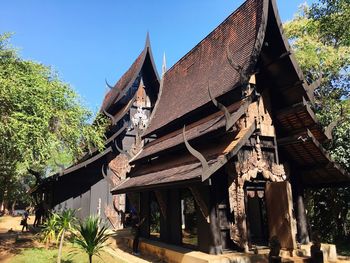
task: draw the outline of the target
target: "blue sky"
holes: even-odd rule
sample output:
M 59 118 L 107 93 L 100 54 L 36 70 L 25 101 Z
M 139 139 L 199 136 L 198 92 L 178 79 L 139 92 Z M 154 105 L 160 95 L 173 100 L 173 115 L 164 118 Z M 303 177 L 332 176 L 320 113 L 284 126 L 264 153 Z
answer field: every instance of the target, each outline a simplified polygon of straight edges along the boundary
M 97 1 L 89 0 L 58 0 L 52 1 L 28 0 L 8 0 L 1 3 L 0 16 L 0 33 L 13 32 L 12 45 L 19 48 L 22 57 L 40 62 L 53 67 L 64 81 L 70 84 L 81 96 L 86 105 L 94 111 L 98 110 L 106 91 L 105 78 L 113 85 L 128 68 L 143 48 L 147 31 L 149 30 L 153 54 L 160 73 L 163 55 L 165 51 L 168 69 L 218 25 L 244 1 L 242 0 L 194 0 L 162 1 L 152 0 L 144 1 L 136 0 L 132 1 L 110 0 Z M 277 0 L 279 11 L 283 21 L 290 20 L 300 4 L 306 0 Z M 316 0 L 309 0 L 309 4 Z

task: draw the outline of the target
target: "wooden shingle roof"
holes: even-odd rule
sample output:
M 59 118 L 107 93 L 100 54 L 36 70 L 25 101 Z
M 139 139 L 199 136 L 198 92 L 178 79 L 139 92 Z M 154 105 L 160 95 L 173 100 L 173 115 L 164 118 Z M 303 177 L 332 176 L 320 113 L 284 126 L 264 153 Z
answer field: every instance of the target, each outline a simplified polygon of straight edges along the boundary
M 209 82 L 213 97 L 217 97 L 226 93 L 233 89 L 239 84 L 240 75 L 236 70 L 232 68 L 228 62 L 227 53 L 233 59 L 235 63 L 246 71 L 252 73 L 259 53 L 261 48 L 266 26 L 266 16 L 268 1 L 260 0 L 248 0 L 233 13 L 213 31 L 171 68 L 164 75 L 162 91 L 155 113 L 147 130 L 145 135 L 151 134 L 170 123 L 175 121 L 192 111 L 211 101 L 207 90 Z
M 132 85 L 135 79 L 135 75 L 140 71 L 146 55 L 147 50 L 145 48 L 136 59 L 131 66 L 123 75 L 117 82 L 112 89 L 108 91 L 108 92 L 105 96 L 102 103 L 101 110 L 108 110 L 108 108 L 120 98 L 120 92 L 125 91 L 128 87 Z

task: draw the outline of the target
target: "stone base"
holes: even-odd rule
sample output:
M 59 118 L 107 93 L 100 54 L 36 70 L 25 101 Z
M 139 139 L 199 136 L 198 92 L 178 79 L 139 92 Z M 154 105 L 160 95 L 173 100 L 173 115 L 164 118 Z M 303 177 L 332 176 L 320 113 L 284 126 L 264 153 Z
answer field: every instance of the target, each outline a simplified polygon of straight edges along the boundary
M 332 244 L 326 244 L 322 243 L 321 246 L 321 250 L 323 253 L 324 262 L 337 262 L 337 258 L 336 245 Z M 301 247 L 297 252 L 299 256 L 306 256 L 311 257 L 310 250 L 312 244 L 311 243 L 306 245 L 301 245 Z
M 165 262 L 175 263 L 179 262 L 184 263 L 244 263 L 268 263 L 268 254 L 269 250 L 264 250 L 258 251 L 258 254 L 251 253 L 229 252 L 225 253 L 221 255 L 212 255 L 197 251 L 190 250 L 185 248 L 164 243 L 161 242 L 140 238 L 139 249 L 142 255 L 150 255 L 155 256 Z M 308 258 L 298 257 L 291 257 L 287 256 L 282 258 L 282 262 L 295 263 L 301 263 L 308 262 Z M 118 242 L 122 242 L 132 248 L 132 237 L 127 235 L 118 235 Z

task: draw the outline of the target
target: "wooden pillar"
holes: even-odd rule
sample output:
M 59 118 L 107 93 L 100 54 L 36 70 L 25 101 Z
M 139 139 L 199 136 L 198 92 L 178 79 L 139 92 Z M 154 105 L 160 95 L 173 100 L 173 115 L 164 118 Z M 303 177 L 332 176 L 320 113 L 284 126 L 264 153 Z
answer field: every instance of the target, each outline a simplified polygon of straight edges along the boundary
M 181 223 L 181 209 L 180 196 L 179 189 L 170 189 L 172 190 L 168 190 L 168 201 L 169 205 L 167 207 L 167 218 L 168 238 L 168 242 L 175 245 L 181 245 L 182 240 Z
M 295 187 L 294 192 L 295 196 L 296 212 L 297 224 L 298 242 L 302 244 L 308 244 L 310 241 L 308 233 L 308 227 L 306 213 L 304 203 L 304 189 L 301 181 L 297 177 L 297 179 L 295 183 Z
M 223 190 L 221 188 L 220 190 L 220 185 L 218 184 L 218 180 L 215 179 L 215 176 L 212 176 L 211 181 L 210 189 L 209 212 L 210 224 L 209 222 L 212 244 L 210 245 L 209 252 L 211 254 L 222 254 L 223 252 L 222 248 L 221 235 L 221 231 L 219 222 L 218 217 L 218 200 L 220 195 L 219 192 Z
M 212 244 L 211 239 L 212 241 L 212 237 L 210 229 L 210 220 L 206 220 L 209 218 L 209 200 L 210 196 L 209 187 L 207 186 L 199 186 L 201 187 L 196 186 L 198 191 L 202 198 L 208 208 L 208 218 L 204 216 L 197 203 L 197 226 L 198 246 L 198 250 L 207 253 L 209 253 Z
M 149 197 L 149 192 L 141 192 L 140 195 L 140 218 L 146 217 L 144 222 L 141 226 L 140 228 L 140 232 L 142 237 L 149 238 L 149 215 L 150 204 Z
M 167 191 L 163 191 L 157 190 L 156 192 L 155 190 L 156 197 L 161 211 L 160 212 L 160 240 L 164 242 L 169 242 L 169 235 L 171 224 L 169 224 L 168 211 L 169 202 L 168 199 L 168 193 Z

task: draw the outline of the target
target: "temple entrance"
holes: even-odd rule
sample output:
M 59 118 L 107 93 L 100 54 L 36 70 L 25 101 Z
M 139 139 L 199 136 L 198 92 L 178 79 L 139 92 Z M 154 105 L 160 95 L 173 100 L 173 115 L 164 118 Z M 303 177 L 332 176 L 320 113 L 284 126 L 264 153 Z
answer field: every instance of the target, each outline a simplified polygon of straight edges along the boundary
M 265 197 L 265 182 L 259 182 L 257 183 L 247 183 L 245 190 L 245 200 L 247 220 L 247 228 L 248 232 L 249 246 L 268 246 L 268 230 L 267 211 Z

